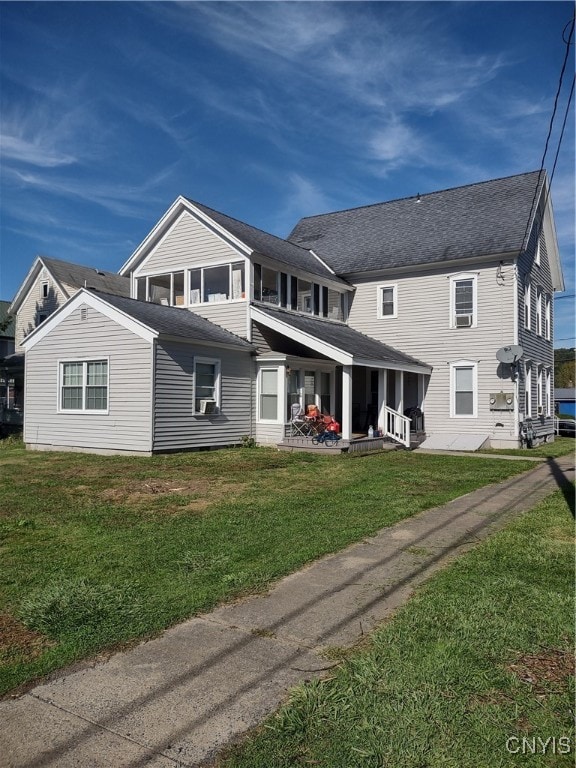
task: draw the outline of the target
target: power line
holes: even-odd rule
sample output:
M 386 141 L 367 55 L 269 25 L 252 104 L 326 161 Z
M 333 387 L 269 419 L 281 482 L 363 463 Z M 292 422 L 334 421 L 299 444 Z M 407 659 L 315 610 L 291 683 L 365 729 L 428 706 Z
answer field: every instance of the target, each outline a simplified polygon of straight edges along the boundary
M 555 296 L 554 299 L 557 300 L 571 298 L 575 298 L 576 296 L 576 294 L 567 294 L 569 295 Z
M 562 87 L 563 79 L 566 68 L 575 25 L 575 16 L 570 23 L 569 21 L 565 26 L 562 34 L 562 38 L 566 45 L 566 51 L 562 68 L 560 74 L 558 86 L 554 101 L 554 105 L 544 149 L 533 198 L 521 247 L 523 251 L 527 245 L 527 239 L 532 221 L 532 217 L 541 183 L 541 179 L 550 138 L 552 133 L 555 116 Z M 565 33 L 569 23 L 571 25 L 570 32 L 568 36 L 568 40 L 565 39 Z

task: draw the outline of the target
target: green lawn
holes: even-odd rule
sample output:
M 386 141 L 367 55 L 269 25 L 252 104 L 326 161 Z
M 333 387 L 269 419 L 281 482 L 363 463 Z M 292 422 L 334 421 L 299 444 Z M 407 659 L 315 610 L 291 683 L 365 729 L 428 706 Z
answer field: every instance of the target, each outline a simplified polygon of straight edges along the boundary
M 556 436 L 553 443 L 546 443 L 531 449 L 485 449 L 480 451 L 481 453 L 511 455 L 533 457 L 554 458 L 572 453 L 574 453 L 576 446 L 576 441 L 571 437 L 562 437 Z
M 341 667 L 328 679 L 296 688 L 289 703 L 240 747 L 218 761 L 219 768 L 293 768 L 300 765 L 327 768 L 512 768 L 518 766 L 568 768 L 574 765 L 574 595 L 573 520 L 561 491 L 471 551 L 419 589 L 413 598 L 375 635 L 367 649 L 342 654 Z
M 18 441 L 0 441 L 0 692 L 4 692 L 73 661 L 151 635 L 191 615 L 246 592 L 257 590 L 314 559 L 339 549 L 419 511 L 532 467 L 532 463 L 461 457 L 421 455 L 408 452 L 381 453 L 360 457 L 281 453 L 270 449 L 239 449 L 138 458 L 61 453 L 26 452 Z

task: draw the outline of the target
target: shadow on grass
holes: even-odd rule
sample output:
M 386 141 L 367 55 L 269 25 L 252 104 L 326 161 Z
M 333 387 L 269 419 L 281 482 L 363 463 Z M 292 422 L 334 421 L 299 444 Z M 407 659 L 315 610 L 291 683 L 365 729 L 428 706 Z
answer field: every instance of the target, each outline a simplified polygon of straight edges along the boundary
M 556 459 L 552 458 L 548 458 L 547 463 L 557 483 L 559 488 L 562 492 L 564 497 L 573 517 L 576 518 L 575 486 L 573 480 L 569 478 L 566 472 L 559 465 Z M 572 473 L 575 471 L 572 468 Z
M 427 571 L 450 555 L 478 540 L 484 530 L 489 530 L 508 513 L 530 508 L 527 498 L 541 499 L 555 490 L 550 482 L 551 475 L 574 514 L 574 492 L 569 475 L 574 469 L 563 470 L 556 460 L 550 458 L 547 463 L 503 483 L 498 483 L 467 495 L 465 510 L 453 502 L 419 514 L 432 513 L 432 525 L 423 534 L 400 544 L 393 554 L 377 558 L 364 567 L 344 574 L 338 583 L 332 583 L 319 595 L 307 597 L 295 609 L 267 627 L 272 643 L 275 632 L 292 619 L 314 608 L 319 601 L 328 599 L 337 592 L 354 585 L 377 568 L 388 566 L 407 550 L 423 543 L 432 533 L 444 544 L 422 562 L 415 566 L 351 615 L 332 616 L 331 625 L 323 634 L 332 633 L 351 622 L 360 620 L 374 605 L 400 592 L 405 587 L 419 582 Z M 151 686 L 147 692 L 137 695 L 130 701 L 117 701 L 108 713 L 96 722 L 83 721 L 75 734 L 65 736 L 61 743 L 53 746 L 48 745 L 33 763 L 21 763 L 22 768 L 59 765 L 68 761 L 80 745 L 98 736 L 104 730 L 110 730 L 122 737 L 122 721 L 162 698 L 168 702 L 175 691 L 189 684 L 191 680 L 217 668 L 224 679 L 229 678 L 213 701 L 182 720 L 176 719 L 170 732 L 160 732 L 151 737 L 147 746 L 136 741 L 143 755 L 125 763 L 126 768 L 143 768 L 160 755 L 174 761 L 175 744 L 181 738 L 207 726 L 212 718 L 219 716 L 244 696 L 250 697 L 261 688 L 269 686 L 275 675 L 286 669 L 295 668 L 306 648 L 296 647 L 271 666 L 255 670 L 246 681 L 235 682 L 229 671 L 230 657 L 236 655 L 235 663 L 242 665 L 242 653 L 249 647 L 262 639 L 246 633 L 240 640 L 235 638 L 222 649 L 208 649 L 200 662 L 190 664 L 184 673 L 170 673 L 168 658 L 163 684 Z M 447 534 L 459 517 L 471 513 L 479 513 L 479 521 L 451 536 Z M 307 677 L 325 668 L 325 663 L 319 658 L 318 668 L 305 670 Z M 51 702 L 42 698 L 41 689 L 30 694 L 39 701 Z M 439 516 L 439 510 L 444 508 L 445 514 Z M 212 748 L 224 747 L 215 743 Z

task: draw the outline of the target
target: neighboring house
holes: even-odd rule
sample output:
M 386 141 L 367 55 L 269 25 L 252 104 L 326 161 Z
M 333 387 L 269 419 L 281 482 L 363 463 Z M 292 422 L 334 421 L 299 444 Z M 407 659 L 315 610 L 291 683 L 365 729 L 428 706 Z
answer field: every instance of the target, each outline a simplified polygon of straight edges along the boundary
M 0 301 L 0 422 L 4 420 L 5 410 L 13 408 L 15 392 L 14 389 L 14 380 L 5 363 L 5 360 L 14 354 L 15 345 L 14 336 L 14 328 L 15 324 L 13 319 L 10 320 L 9 310 L 10 302 L 6 301 Z
M 554 396 L 556 412 L 560 414 L 568 415 L 576 418 L 576 388 L 556 388 L 554 391 Z
M 15 337 L 16 353 L 22 352 L 22 343 L 27 336 L 80 289 L 86 287 L 121 296 L 130 296 L 130 285 L 127 279 L 117 274 L 42 256 L 38 256 L 34 262 L 28 274 L 10 306 L 10 313 L 16 317 Z
M 196 385 L 215 392 L 214 369 L 202 369 L 203 358 L 218 360 L 221 387 L 216 406 L 219 419 L 226 419 L 228 443 L 238 443 L 242 432 L 262 444 L 285 444 L 292 404 L 315 404 L 336 417 L 346 445 L 372 427 L 408 446 L 410 426 L 425 430 L 430 447 L 519 446 L 522 423 L 529 419 L 536 441 L 553 436 L 552 392 L 553 388 L 552 293 L 564 287 L 546 176 L 536 172 L 301 220 L 285 241 L 183 197 L 178 198 L 119 272 L 131 281 L 132 302 L 120 306 L 109 297 L 84 291 L 22 343 L 27 352 L 26 443 L 35 448 L 57 446 L 142 451 L 210 447 L 223 444 L 222 422 L 204 419 L 192 394 Z M 169 323 L 184 315 L 199 316 L 250 344 L 250 352 L 218 347 L 218 354 L 191 353 L 187 364 L 161 369 L 167 395 L 161 404 L 147 395 L 149 430 L 143 441 L 131 436 L 136 416 L 123 383 L 116 392 L 116 369 L 156 381 L 155 363 L 129 362 L 134 347 L 146 341 L 137 332 L 119 341 L 114 352 L 104 350 L 109 325 L 94 324 L 94 334 L 87 338 L 81 318 L 83 310 L 107 317 L 102 301 L 158 333 L 157 341 L 146 340 L 151 350 L 168 339 L 170 330 L 138 315 L 154 303 Z M 234 356 L 231 377 L 238 376 L 238 355 L 251 360 L 251 399 L 241 407 L 224 385 L 228 356 Z M 165 409 L 171 392 L 182 423 L 179 435 L 157 442 L 158 409 Z M 92 378 L 106 361 L 106 407 L 85 409 Z M 525 353 L 514 365 L 498 362 L 498 349 L 520 345 Z M 118 422 L 126 411 L 123 441 L 114 441 L 104 425 Z M 76 388 L 76 401 L 63 410 L 66 387 Z M 246 370 L 242 365 L 238 385 L 244 391 Z M 44 366 L 41 377 L 32 376 L 32 365 Z M 100 437 L 92 437 L 92 425 L 98 425 Z M 119 314 L 107 319 L 121 326 Z M 178 419 L 170 414 L 171 430 Z M 194 375 L 194 359 L 201 365 Z

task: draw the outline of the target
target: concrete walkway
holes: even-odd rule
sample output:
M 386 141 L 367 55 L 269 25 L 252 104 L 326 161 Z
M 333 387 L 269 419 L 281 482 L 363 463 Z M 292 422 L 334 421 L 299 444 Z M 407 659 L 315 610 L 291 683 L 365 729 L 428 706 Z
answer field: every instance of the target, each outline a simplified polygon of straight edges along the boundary
M 5 768 L 142 768 L 168 768 L 198 766 L 257 724 L 285 700 L 291 686 L 324 673 L 332 665 L 321 652 L 331 646 L 351 646 L 407 601 L 414 588 L 441 567 L 522 512 L 528 510 L 560 486 L 572 506 L 574 465 L 572 456 L 543 463 L 528 472 L 417 515 L 279 581 L 266 596 L 256 596 L 193 619 L 165 632 L 162 636 L 103 662 L 88 663 L 24 694 L 0 703 L 0 767 Z

